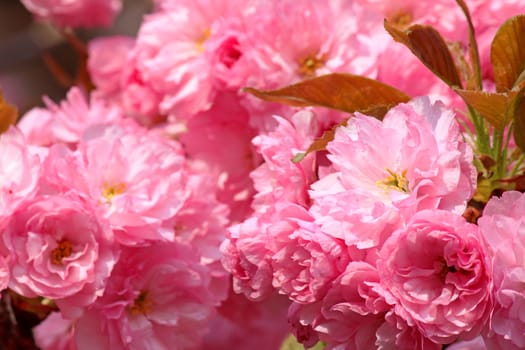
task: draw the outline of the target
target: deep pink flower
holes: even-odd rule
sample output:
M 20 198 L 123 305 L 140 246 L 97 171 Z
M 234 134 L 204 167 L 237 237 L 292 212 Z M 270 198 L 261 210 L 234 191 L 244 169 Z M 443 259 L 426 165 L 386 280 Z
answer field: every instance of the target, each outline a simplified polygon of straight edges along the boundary
M 411 350 L 415 349 L 420 350 L 441 350 L 443 345 L 433 342 L 422 334 L 417 327 L 408 325 L 406 320 L 398 316 L 392 310 L 385 315 L 385 321 L 378 329 L 376 335 L 377 336 L 376 345 L 378 350 Z
M 452 112 L 444 109 L 440 103 L 431 104 L 428 98 L 423 97 L 395 107 L 388 112 L 382 122 L 374 118 L 358 114 L 350 119 L 347 126 L 338 128 L 333 141 L 327 145 L 328 154 L 335 171 L 312 185 L 311 196 L 314 201 L 311 211 L 324 232 L 345 240 L 348 245 L 355 245 L 361 249 L 379 246 L 394 228 L 419 210 L 436 208 L 450 210 L 461 214 L 473 193 L 476 181 L 476 173 L 472 163 L 472 150 L 464 141 Z
M 521 314 L 525 304 L 525 229 L 523 221 L 523 211 L 525 207 L 525 196 L 518 192 L 510 191 L 503 193 L 501 198 L 493 197 L 487 204 L 479 221 L 480 230 L 489 247 L 490 252 L 494 285 L 493 289 L 495 306 L 489 326 L 489 332 L 484 336 L 488 349 L 520 349 L 525 347 L 525 322 Z
M 350 258 L 347 248 L 343 241 L 334 238 L 319 231 L 312 218 L 305 208 L 298 205 L 290 204 L 276 207 L 278 215 L 267 229 L 272 240 L 269 244 L 273 252 L 272 258 L 273 280 L 273 285 L 280 293 L 288 296 L 291 300 L 301 303 L 310 303 L 318 300 L 324 296 L 331 287 L 331 283 L 345 268 Z
M 376 268 L 364 262 L 357 261 L 348 263 L 345 271 L 335 280 L 327 294 L 318 305 L 319 309 L 319 316 L 315 318 L 312 327 L 318 333 L 319 339 L 327 344 L 326 349 L 351 349 L 360 350 L 373 349 L 376 342 L 376 333 L 378 329 L 385 321 L 385 314 L 390 308 L 383 298 L 373 287 L 379 283 L 379 275 Z M 304 306 L 305 310 L 312 306 Z
M 71 195 L 39 196 L 31 200 L 25 201 L 3 225 L 2 253 L 9 256 L 9 265 L 11 273 L 9 288 L 26 297 L 40 296 L 55 299 L 62 312 L 69 317 L 77 317 L 82 308 L 90 304 L 104 292 L 106 281 L 118 257 L 118 252 L 113 240 L 113 235 L 107 224 L 95 214 L 93 208 L 79 197 Z
M 289 303 L 288 299 L 282 296 L 275 294 L 263 301 L 257 302 L 250 301 L 242 295 L 236 294 L 231 291 L 228 298 L 221 304 L 215 317 L 211 320 L 210 331 L 204 338 L 202 349 L 211 350 L 254 349 L 278 349 L 286 337 L 289 333 L 286 315 Z
M 110 25 L 118 12 L 120 11 L 122 4 L 122 0 L 21 0 L 25 7 L 38 18 L 48 20 L 61 27 L 94 27 L 101 26 L 106 27 Z
M 126 248 L 107 283 L 105 294 L 76 322 L 75 333 L 78 350 L 89 349 L 197 349 L 202 337 L 207 331 L 207 324 L 221 300 L 214 294 L 208 269 L 201 265 L 198 256 L 189 247 L 172 243 L 157 243 L 144 248 Z
M 273 273 L 270 260 L 271 252 L 266 244 L 271 240 L 267 231 L 269 224 L 265 218 L 253 216 L 240 223 L 232 226 L 228 230 L 228 235 L 226 240 L 221 244 L 221 251 L 223 254 L 223 264 L 226 270 L 233 275 L 233 290 L 237 293 L 243 293 L 248 299 L 256 301 L 265 299 L 271 295 L 274 290 L 272 286 Z
M 52 312 L 39 324 L 33 328 L 33 335 L 37 346 L 42 350 L 76 350 L 77 348 L 73 337 L 74 331 L 74 323 L 70 320 L 64 319 L 59 312 Z
M 448 346 L 447 349 L 450 350 L 487 350 L 487 347 L 484 342 L 482 337 L 478 336 L 472 340 L 464 341 L 459 341 Z
M 491 310 L 491 276 L 483 241 L 477 226 L 467 223 L 462 216 L 446 211 L 438 210 L 425 210 L 415 214 L 405 227 L 393 233 L 387 240 L 379 253 L 378 268 L 382 285 L 385 289 L 385 300 L 394 306 L 395 313 L 406 321 L 408 325 L 417 327 L 425 337 L 437 343 L 448 344 L 460 338 L 471 338 L 479 334 L 486 321 Z

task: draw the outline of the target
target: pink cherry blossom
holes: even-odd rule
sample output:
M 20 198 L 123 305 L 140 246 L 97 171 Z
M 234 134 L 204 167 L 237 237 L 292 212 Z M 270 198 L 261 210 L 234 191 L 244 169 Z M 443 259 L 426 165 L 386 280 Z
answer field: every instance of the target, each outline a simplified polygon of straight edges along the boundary
M 109 104 L 105 101 L 95 96 L 87 96 L 79 87 L 74 87 L 69 90 L 66 99 L 61 102 L 60 105 L 55 104 L 50 98 L 44 97 L 47 108 L 36 108 L 30 111 L 24 116 L 19 124 L 21 130 L 28 138 L 29 143 L 45 146 L 55 143 L 61 142 L 66 143 L 75 143 L 79 141 L 84 131 L 89 127 L 97 124 L 112 123 L 121 121 L 123 117 L 123 112 L 118 106 Z
M 419 331 L 417 327 L 410 326 L 405 319 L 401 318 L 392 311 L 389 311 L 385 317 L 385 322 L 379 328 L 376 333 L 377 337 L 376 344 L 378 350 L 396 350 L 400 349 L 407 350 L 417 349 L 424 350 L 442 350 L 442 345 L 434 342 L 426 337 Z
M 460 341 L 453 344 L 447 347 L 447 349 L 452 350 L 487 350 L 487 348 L 481 336 L 478 336 L 472 340 L 464 341 Z
M 425 337 L 437 343 L 447 344 L 461 338 L 471 338 L 478 335 L 488 318 L 491 308 L 491 276 L 483 240 L 476 225 L 467 223 L 461 216 L 447 211 L 437 210 L 424 210 L 415 214 L 405 227 L 395 232 L 387 240 L 379 253 L 378 268 L 380 275 L 381 284 L 385 289 L 385 300 L 394 306 L 395 313 L 406 321 L 408 325 L 416 326 Z
M 270 259 L 271 253 L 267 244 L 270 239 L 267 229 L 270 224 L 266 218 L 256 216 L 252 216 L 241 223 L 231 226 L 228 230 L 228 236 L 221 245 L 221 251 L 223 254 L 223 264 L 226 270 L 233 275 L 233 290 L 237 293 L 243 293 L 248 299 L 256 301 L 263 300 L 271 295 L 274 290 L 272 284 L 273 272 Z
M 109 221 L 120 243 L 131 245 L 142 243 L 148 240 L 173 240 L 173 228 L 164 230 L 162 225 L 164 221 L 172 218 L 182 206 L 189 193 L 186 184 L 185 162 L 180 146 L 175 142 L 150 133 L 137 126 L 112 125 L 92 128 L 85 135 L 85 139 L 79 143 L 77 150 L 73 152 L 61 147 L 53 147 L 45 164 L 46 171 L 45 180 L 50 188 L 59 193 L 74 190 L 93 202 L 100 214 Z
M 203 164 L 207 169 L 201 171 L 209 174 L 215 182 L 215 191 L 219 200 L 230 207 L 230 219 L 235 222 L 241 222 L 251 211 L 250 205 L 254 191 L 252 182 L 249 175 L 259 162 L 250 140 L 255 136 L 255 130 L 248 125 L 249 117 L 247 112 L 239 103 L 236 95 L 231 93 L 222 93 L 216 96 L 214 104 L 208 111 L 199 113 L 186 124 L 186 131 L 179 138 L 189 159 Z
M 310 303 L 318 300 L 324 296 L 331 287 L 331 283 L 344 269 L 350 259 L 346 246 L 343 241 L 335 239 L 319 231 L 309 213 L 301 206 L 290 204 L 276 207 L 276 209 L 280 218 L 276 218 L 268 230 L 271 234 L 272 241 L 271 245 L 274 252 L 272 258 L 273 280 L 273 286 L 292 300 L 301 303 Z
M 135 39 L 127 36 L 112 36 L 110 37 L 102 37 L 91 40 L 88 44 L 88 58 L 87 67 L 90 73 L 90 77 L 97 89 L 97 93 L 102 93 L 110 96 L 120 91 L 125 69 L 128 63 L 129 51 L 135 46 Z
M 33 328 L 33 335 L 37 346 L 42 350 L 76 350 L 77 348 L 73 337 L 74 331 L 74 323 L 70 320 L 64 319 L 59 312 L 52 312 L 40 324 Z
M 317 305 L 319 315 L 312 321 L 312 327 L 318 334 L 319 339 L 327 344 L 326 349 L 373 349 L 376 342 L 376 333 L 378 329 L 385 321 L 385 313 L 391 308 L 380 295 L 373 289 L 379 282 L 379 275 L 376 268 L 364 262 L 356 261 L 348 264 L 345 271 L 335 280 L 327 294 Z M 312 309 L 315 305 L 304 306 L 303 317 L 307 309 Z M 302 322 L 308 322 L 306 318 Z
M 379 12 L 382 16 L 392 22 L 402 25 L 406 25 L 416 23 L 430 25 L 437 29 L 447 40 L 458 41 L 462 42 L 468 38 L 467 25 L 464 15 L 460 8 L 454 3 L 447 0 L 441 0 L 430 2 L 411 0 L 401 2 L 393 0 L 358 0 L 357 2 L 369 12 Z
M 178 120 L 187 120 L 198 112 L 206 110 L 211 107 L 215 91 L 211 78 L 211 66 L 207 52 L 206 43 L 209 37 L 214 35 L 216 23 L 224 18 L 242 15 L 243 9 L 249 6 L 249 2 L 239 1 L 216 1 L 202 0 L 200 1 L 178 1 L 174 7 L 168 6 L 157 12 L 145 17 L 137 37 L 137 41 L 133 54 L 136 58 L 137 70 L 144 82 L 160 95 L 161 99 L 159 108 L 161 113 L 171 115 Z
M 25 7 L 38 18 L 48 20 L 61 27 L 95 27 L 99 26 L 106 27 L 110 25 L 121 8 L 122 4 L 122 0 L 21 0 Z
M 197 349 L 202 338 L 207 333 L 207 325 L 220 301 L 210 287 L 210 278 L 208 270 L 199 263 L 199 258 L 189 247 L 172 243 L 158 243 L 142 248 L 126 248 L 107 283 L 105 294 L 76 322 L 75 331 L 76 343 L 79 350 L 88 349 Z
M 311 111 L 300 111 L 292 116 L 290 121 L 280 117 L 274 116 L 276 125 L 273 130 L 266 133 L 262 133 L 253 139 L 253 144 L 257 147 L 257 151 L 262 155 L 264 162 L 250 174 L 257 192 L 254 197 L 252 205 L 255 211 L 262 212 L 279 202 L 288 202 L 295 203 L 305 206 L 309 206 L 309 197 L 307 191 L 308 187 L 315 179 L 314 157 L 310 155 L 297 164 L 290 161 L 296 154 L 306 150 L 317 134 L 317 128 L 315 116 Z
M 218 309 L 217 315 L 211 320 L 210 331 L 205 337 L 201 348 L 209 350 L 254 349 L 278 349 L 288 334 L 287 313 L 289 302 L 285 297 L 275 294 L 263 301 L 257 302 L 250 301 L 242 295 L 236 294 L 232 291 L 227 298 Z
M 522 212 L 525 207 L 525 198 L 523 194 L 514 191 L 504 192 L 501 198 L 493 197 L 487 204 L 479 221 L 480 230 L 489 247 L 490 252 L 494 285 L 493 289 L 495 306 L 489 326 L 490 330 L 484 336 L 488 349 L 517 349 L 525 347 L 525 333 L 523 332 L 524 322 L 520 314 L 525 304 L 524 292 L 525 270 L 524 252 L 525 240 Z
M 248 25 L 245 34 L 239 41 L 241 56 L 230 71 L 235 75 L 246 71 L 250 73 L 244 81 L 244 85 L 266 90 L 279 88 L 309 78 L 335 72 L 351 73 L 373 77 L 377 71 L 377 57 L 383 46 L 390 39 L 383 33 L 382 20 L 378 13 L 364 12 L 363 8 L 352 3 L 344 6 L 334 1 L 325 2 L 286 0 L 275 2 L 258 2 L 255 11 L 248 15 L 246 22 L 258 25 Z M 277 108 L 248 95 L 244 95 L 243 102 L 251 111 L 254 119 L 265 119 L 270 108 Z M 280 115 L 286 115 L 280 107 L 271 112 Z
M 75 317 L 81 312 L 81 308 L 87 306 L 103 293 L 106 281 L 118 257 L 117 247 L 113 243 L 113 235 L 107 224 L 97 216 L 92 208 L 80 198 L 73 195 L 64 195 L 60 196 L 39 196 L 20 205 L 3 226 L 2 254 L 9 255 L 9 265 L 11 273 L 9 288 L 26 297 L 41 296 L 54 299 L 67 317 Z
M 435 208 L 451 210 L 459 214 L 463 212 L 467 200 L 471 198 L 476 181 L 476 173 L 472 163 L 472 150 L 463 140 L 453 113 L 447 110 L 439 103 L 431 104 L 427 97 L 415 99 L 406 104 L 401 104 L 389 111 L 382 122 L 374 118 L 358 114 L 350 119 L 347 126 L 338 128 L 333 141 L 328 144 L 327 149 L 335 172 L 328 174 L 312 185 L 310 194 L 314 201 L 311 211 L 324 232 L 345 240 L 348 245 L 355 245 L 361 249 L 379 246 L 394 228 L 419 210 Z
M 10 215 L 20 203 L 35 196 L 38 189 L 38 181 L 40 174 L 40 158 L 30 150 L 22 133 L 15 127 L 11 127 L 7 132 L 3 133 L 0 138 L 0 218 Z

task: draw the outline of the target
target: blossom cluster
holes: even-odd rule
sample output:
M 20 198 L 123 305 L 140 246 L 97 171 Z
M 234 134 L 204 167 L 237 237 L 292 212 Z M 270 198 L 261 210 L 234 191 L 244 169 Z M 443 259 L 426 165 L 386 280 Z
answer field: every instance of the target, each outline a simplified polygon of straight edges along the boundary
M 459 54 L 469 50 L 469 26 L 461 9 L 454 1 L 306 0 L 154 0 L 152 12 L 145 15 L 136 36 L 99 37 L 87 43 L 89 86 L 72 86 L 61 103 L 44 98 L 45 106 L 32 109 L 0 136 L 0 289 L 54 309 L 32 332 L 37 345 L 43 349 L 278 349 L 289 332 L 306 348 L 319 344 L 326 349 L 517 349 L 525 347 L 524 317 L 525 245 L 523 215 L 525 195 L 511 190 L 488 200 L 478 221 L 468 219 L 468 203 L 479 193 L 480 157 L 462 99 L 384 30 L 384 21 L 403 27 L 415 22 L 430 25 L 441 33 L 461 64 L 469 61 Z M 391 107 L 384 115 L 356 111 L 350 114 L 318 107 L 293 107 L 262 101 L 242 91 L 246 87 L 271 90 L 330 73 L 350 73 L 387 83 L 415 97 Z M 121 8 L 121 1 L 20 0 L 40 20 L 49 20 L 59 28 L 108 26 Z M 504 1 L 467 1 L 477 36 L 481 67 L 489 67 L 491 42 L 501 23 L 524 7 L 523 0 Z M 479 82 L 490 90 L 495 88 L 494 71 L 482 68 Z M 306 151 L 329 130 L 334 135 L 319 152 Z

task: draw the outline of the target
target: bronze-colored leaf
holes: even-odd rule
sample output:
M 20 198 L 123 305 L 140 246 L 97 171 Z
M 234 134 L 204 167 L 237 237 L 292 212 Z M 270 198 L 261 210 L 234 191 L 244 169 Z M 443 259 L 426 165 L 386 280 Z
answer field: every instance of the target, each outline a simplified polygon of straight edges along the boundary
M 349 118 L 348 118 L 329 129 L 324 132 L 320 137 L 313 141 L 305 152 L 296 154 L 291 160 L 295 163 L 299 162 L 302 160 L 310 153 L 318 151 L 325 150 L 328 143 L 334 139 L 335 133 L 337 128 L 341 126 L 346 126 Z
M 453 58 L 446 43 L 437 30 L 430 26 L 416 24 L 412 25 L 405 29 L 397 26 L 385 20 L 384 27 L 394 39 L 408 47 L 420 60 L 427 67 L 450 86 L 462 88 L 461 80 L 459 75 Z
M 471 17 L 470 12 L 466 3 L 462 0 L 456 0 L 456 1 L 462 10 L 466 18 L 468 24 L 469 32 L 469 53 L 470 59 L 472 66 L 472 70 L 471 75 L 467 80 L 470 86 L 473 86 L 477 90 L 482 90 L 481 72 L 479 52 L 475 36 L 475 32 Z
M 372 79 L 354 75 L 337 73 L 321 76 L 303 81 L 277 90 L 263 91 L 252 88 L 244 88 L 245 91 L 266 101 L 283 103 L 294 106 L 321 106 L 352 113 L 358 111 L 381 119 L 390 108 L 400 103 L 409 101 L 410 97 L 395 88 Z
M 18 114 L 17 108 L 9 104 L 5 101 L 1 92 L 0 93 L 0 133 L 6 132 L 11 125 L 15 124 L 17 120 Z
M 525 99 L 521 95 L 515 104 L 514 115 L 514 126 L 513 130 L 514 138 L 516 144 L 521 150 L 525 152 Z
M 508 114 L 511 101 L 511 99 L 507 93 L 491 93 L 487 92 L 470 90 L 454 89 L 465 101 L 468 104 L 483 116 L 488 121 L 497 128 L 500 128 L 504 126 L 511 120 L 511 116 Z
M 499 28 L 491 45 L 491 59 L 497 92 L 502 92 L 510 90 L 516 83 L 518 78 L 525 68 L 525 15 L 517 15 L 508 20 Z

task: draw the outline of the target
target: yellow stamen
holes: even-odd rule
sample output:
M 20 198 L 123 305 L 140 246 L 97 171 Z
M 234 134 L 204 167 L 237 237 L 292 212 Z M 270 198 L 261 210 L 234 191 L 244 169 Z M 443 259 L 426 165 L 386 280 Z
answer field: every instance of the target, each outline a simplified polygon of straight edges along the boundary
M 402 171 L 401 174 L 396 173 L 390 169 L 386 169 L 390 176 L 383 180 L 377 182 L 377 186 L 387 189 L 393 189 L 402 192 L 408 193 L 409 191 L 408 181 L 406 177 L 407 170 Z
M 121 194 L 125 191 L 126 187 L 127 186 L 123 183 L 119 183 L 114 185 L 104 184 L 102 194 L 104 195 L 102 196 L 106 198 L 107 203 L 111 203 L 113 198 L 117 195 Z
M 135 316 L 141 314 L 146 314 L 150 312 L 151 312 L 153 304 L 149 295 L 148 291 L 141 291 L 134 301 L 134 304 L 129 308 L 132 315 Z
M 198 38 L 197 37 L 196 44 L 197 50 L 202 53 L 203 51 L 204 53 L 204 44 L 209 37 L 211 36 L 211 32 L 209 29 L 205 29 L 202 35 Z
M 411 24 L 413 20 L 412 14 L 411 13 L 404 10 L 399 10 L 392 15 L 388 16 L 389 22 L 393 23 L 399 26 L 403 27 L 407 26 Z
M 311 77 L 315 76 L 316 72 L 319 68 L 323 67 L 325 63 L 325 58 L 321 56 L 321 57 L 316 56 L 318 55 L 309 55 L 304 58 L 300 60 L 299 67 L 299 73 L 302 75 L 307 77 Z
M 64 259 L 62 258 L 68 257 L 72 254 L 73 250 L 70 242 L 66 240 L 61 240 L 56 248 L 52 250 L 51 255 L 51 260 L 53 264 L 57 265 L 61 265 L 63 264 L 62 260 Z

